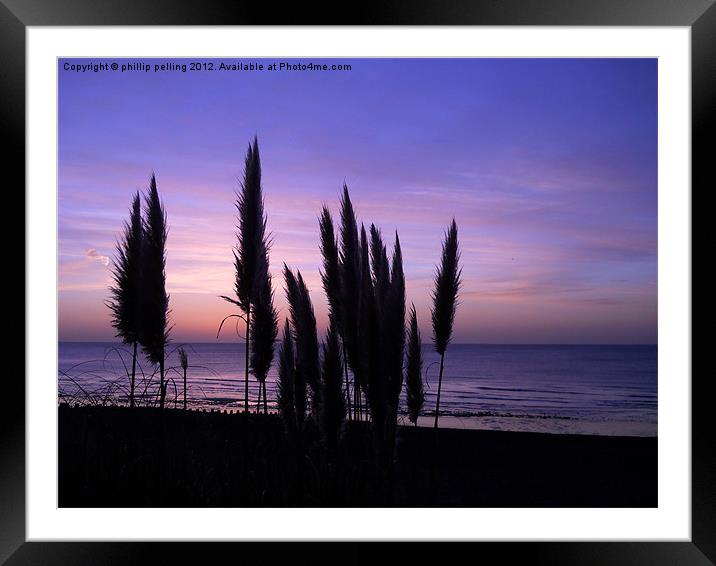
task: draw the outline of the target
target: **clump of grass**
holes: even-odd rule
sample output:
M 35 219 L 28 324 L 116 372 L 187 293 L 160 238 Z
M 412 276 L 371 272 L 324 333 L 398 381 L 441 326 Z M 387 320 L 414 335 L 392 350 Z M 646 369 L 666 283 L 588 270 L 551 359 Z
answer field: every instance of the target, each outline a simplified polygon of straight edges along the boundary
M 368 232 L 362 223 L 359 231 L 353 206 L 345 183 L 340 203 L 341 221 L 338 255 L 339 280 L 337 286 L 330 276 L 335 270 L 335 256 L 332 220 L 326 206 L 322 211 L 319 224 L 321 229 L 321 249 L 324 260 L 322 278 L 331 313 L 338 312 L 340 316 L 331 318 L 331 324 L 343 338 L 347 361 L 354 375 L 353 400 L 354 420 L 362 415 L 362 393 L 365 397 L 376 446 L 377 460 L 383 473 L 391 468 L 400 396 L 403 382 L 403 365 L 405 349 L 405 281 L 402 252 L 399 236 L 396 231 L 392 257 L 388 253 L 380 228 L 371 224 Z

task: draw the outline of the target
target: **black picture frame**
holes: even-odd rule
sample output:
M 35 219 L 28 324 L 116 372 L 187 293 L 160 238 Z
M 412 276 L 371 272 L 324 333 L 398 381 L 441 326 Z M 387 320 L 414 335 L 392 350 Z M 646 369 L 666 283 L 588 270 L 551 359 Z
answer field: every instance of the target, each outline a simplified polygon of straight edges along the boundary
M 318 25 L 460 25 L 687 26 L 691 28 L 692 82 L 692 194 L 714 188 L 712 141 L 716 112 L 716 7 L 713 0 L 469 0 L 410 0 L 325 6 L 289 5 L 279 7 L 266 3 L 224 0 L 162 0 L 148 1 L 76 0 L 0 0 L 0 122 L 6 142 L 4 175 L 6 196 L 25 183 L 25 32 L 27 26 L 104 25 Z M 264 545 L 233 543 L 133 543 L 25 542 L 25 390 L 23 380 L 4 379 L 3 388 L 12 403 L 5 403 L 0 413 L 0 560 L 10 564 L 121 564 L 155 562 L 208 564 L 228 559 L 298 562 L 317 558 L 316 549 L 294 543 Z M 710 412 L 712 403 L 709 372 L 693 373 L 692 378 L 692 537 L 690 542 L 477 543 L 467 551 L 484 563 L 606 564 L 693 565 L 716 563 L 716 445 Z M 350 543 L 319 554 L 338 560 L 365 564 L 386 551 L 376 543 Z M 401 559 L 408 563 L 445 560 L 444 549 L 413 545 L 399 550 Z M 24 286 L 14 292 L 25 296 Z

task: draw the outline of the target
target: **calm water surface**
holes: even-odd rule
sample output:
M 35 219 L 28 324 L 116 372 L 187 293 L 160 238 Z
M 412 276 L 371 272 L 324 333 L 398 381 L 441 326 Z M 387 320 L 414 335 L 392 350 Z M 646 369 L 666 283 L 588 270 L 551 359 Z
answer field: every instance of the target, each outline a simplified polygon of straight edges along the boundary
M 450 345 L 446 356 L 441 403 L 442 426 L 547 432 L 657 436 L 657 346 Z M 129 387 L 127 371 L 131 366 L 130 348 L 120 344 L 60 342 L 59 347 L 58 391 L 60 400 L 75 403 L 126 403 Z M 243 407 L 244 344 L 216 343 L 183 344 L 189 356 L 188 385 L 188 404 L 195 408 L 238 410 Z M 425 345 L 426 416 L 420 418 L 420 426 L 433 424 L 428 414 L 434 409 L 440 360 L 430 345 Z M 183 378 L 174 344 L 169 348 L 167 401 L 171 407 L 183 397 Z M 158 379 L 150 365 L 141 357 L 136 388 L 144 403 L 153 403 L 156 397 Z M 276 367 L 270 373 L 267 384 L 270 409 L 274 406 Z M 254 379 L 250 383 L 250 399 L 255 400 L 258 392 Z

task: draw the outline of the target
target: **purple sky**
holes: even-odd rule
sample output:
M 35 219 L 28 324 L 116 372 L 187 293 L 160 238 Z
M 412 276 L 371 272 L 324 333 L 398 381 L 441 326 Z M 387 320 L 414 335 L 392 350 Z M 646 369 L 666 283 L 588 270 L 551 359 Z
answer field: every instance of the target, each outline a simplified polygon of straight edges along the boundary
M 302 270 L 310 287 L 321 327 L 325 322 L 325 301 L 320 285 L 317 216 L 324 201 L 336 215 L 342 182 L 347 181 L 360 220 L 376 223 L 387 235 L 398 229 L 402 242 L 409 301 L 416 303 L 424 340 L 429 341 L 430 288 L 444 230 L 454 215 L 460 230 L 464 284 L 455 324 L 455 343 L 655 343 L 657 339 L 657 61 L 648 59 L 354 59 L 351 72 L 249 72 L 81 73 L 59 70 L 59 340 L 111 340 L 114 334 L 105 304 L 114 246 L 135 190 L 145 188 L 154 169 L 169 218 L 167 277 L 177 341 L 213 341 L 220 318 L 232 311 L 217 296 L 232 291 L 235 211 L 233 204 L 247 143 L 258 133 L 269 227 L 273 235 L 272 270 L 277 276 L 283 262 Z M 276 276 L 278 308 L 286 315 L 282 279 Z

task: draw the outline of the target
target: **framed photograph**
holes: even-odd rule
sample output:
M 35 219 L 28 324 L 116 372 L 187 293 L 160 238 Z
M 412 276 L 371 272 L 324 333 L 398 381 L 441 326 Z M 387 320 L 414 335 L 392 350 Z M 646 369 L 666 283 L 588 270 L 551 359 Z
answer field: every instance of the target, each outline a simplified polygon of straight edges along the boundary
M 3 121 L 14 140 L 7 161 L 26 187 L 26 368 L 24 384 L 8 381 L 8 411 L 2 437 L 2 555 L 8 564 L 220 560 L 226 545 L 178 545 L 173 542 L 350 542 L 351 560 L 372 559 L 371 541 L 470 541 L 496 560 L 599 564 L 707 564 L 716 562 L 713 449 L 706 378 L 692 372 L 691 281 L 692 186 L 712 184 L 708 148 L 716 97 L 716 9 L 711 1 L 585 3 L 461 2 L 448 9 L 431 2 L 362 8 L 354 21 L 254 12 L 221 2 L 150 9 L 129 4 L 18 2 L 0 4 Z M 229 550 L 290 561 L 315 551 L 300 544 Z M 426 559 L 428 551 L 412 546 L 405 559 Z

